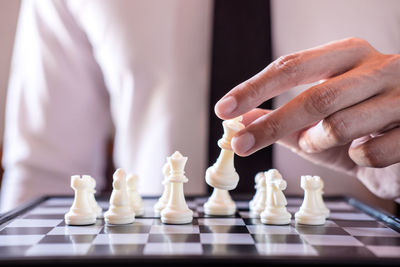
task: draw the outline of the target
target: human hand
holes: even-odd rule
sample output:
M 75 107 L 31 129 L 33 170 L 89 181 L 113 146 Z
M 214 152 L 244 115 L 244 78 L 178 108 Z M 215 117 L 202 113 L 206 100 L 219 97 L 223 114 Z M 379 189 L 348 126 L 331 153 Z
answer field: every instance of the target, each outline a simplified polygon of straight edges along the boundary
M 359 177 L 372 192 L 384 197 L 396 197 L 400 195 L 399 163 L 400 159 L 400 130 L 398 126 L 400 110 L 400 55 L 385 55 L 380 53 L 365 41 L 357 38 L 350 38 L 299 52 L 279 58 L 253 77 L 232 89 L 215 105 L 215 112 L 222 119 L 229 119 L 242 115 L 245 128 L 237 133 L 232 140 L 232 147 L 237 155 L 246 156 L 277 141 L 304 157 L 317 163 L 326 165 Z M 260 104 L 280 94 L 297 85 L 320 81 L 323 81 L 300 94 L 286 104 L 273 111 L 257 109 Z M 384 173 L 391 182 L 390 187 L 382 186 Z

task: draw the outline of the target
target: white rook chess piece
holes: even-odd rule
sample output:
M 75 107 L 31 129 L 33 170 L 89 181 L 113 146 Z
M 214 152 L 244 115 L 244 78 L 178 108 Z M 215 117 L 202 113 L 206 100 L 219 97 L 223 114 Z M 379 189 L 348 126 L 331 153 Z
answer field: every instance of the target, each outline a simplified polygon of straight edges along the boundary
M 255 175 L 254 180 L 255 178 L 255 185 L 254 187 L 256 191 L 252 199 L 249 203 L 249 207 L 250 211 L 254 210 L 254 207 L 257 201 L 259 200 L 260 196 L 260 191 L 259 189 L 263 186 L 265 186 L 260 183 L 261 177 L 265 176 L 264 175 L 264 172 L 259 172 Z
M 193 212 L 188 207 L 185 200 L 183 187 L 183 183 L 186 183 L 188 180 L 184 173 L 184 168 L 187 161 L 187 157 L 183 157 L 177 150 L 171 157 L 168 157 L 168 161 L 171 170 L 169 178 L 169 182 L 171 183 L 171 188 L 170 197 L 167 205 L 161 212 L 161 222 L 169 224 L 186 224 L 191 222 L 193 218 Z
M 90 187 L 88 191 L 88 197 L 90 206 L 91 206 L 96 214 L 97 218 L 102 218 L 103 216 L 103 211 L 96 201 L 95 196 L 95 192 L 96 183 L 95 179 L 88 175 L 83 175 L 83 176 L 84 179 L 88 179 L 90 183 Z
M 322 195 L 323 195 L 323 191 L 324 183 L 322 179 L 318 176 L 314 176 L 314 180 L 315 179 L 319 181 L 321 185 L 320 186 L 320 190 L 317 191 L 317 197 L 316 195 L 318 206 L 324 215 L 326 219 L 327 218 L 328 218 L 330 214 L 330 210 L 325 206 Z
M 308 175 L 306 176 L 301 176 L 301 186 L 304 191 L 304 199 L 302 204 L 299 210 L 295 215 L 296 223 L 310 225 L 324 225 L 326 218 L 323 211 L 321 209 L 318 202 L 318 191 L 321 190 L 322 185 L 320 181 L 319 177 L 313 177 Z
M 126 224 L 133 223 L 135 219 L 135 214 L 129 203 L 129 199 L 126 180 L 126 172 L 122 169 L 117 169 L 113 176 L 113 190 L 110 199 L 110 206 L 108 210 L 104 215 L 106 223 L 111 224 Z
M 213 192 L 208 201 L 203 205 L 205 214 L 210 215 L 233 215 L 236 211 L 236 205 L 235 203 L 230 196 L 229 192 L 227 190 L 223 190 L 216 188 L 214 188 Z
M 243 129 L 245 127 L 241 122 L 241 117 L 239 117 L 231 120 L 227 120 L 222 123 L 224 131 L 223 137 L 218 141 L 218 146 L 222 149 L 219 156 L 214 164 L 206 170 L 206 177 L 205 177 L 207 184 L 214 188 L 226 190 L 233 190 L 237 185 L 239 180 L 239 176 L 234 167 L 234 153 L 231 146 L 231 140 L 234 134 Z
M 266 181 L 265 173 L 267 173 L 266 171 L 264 174 L 259 176 L 258 185 L 258 196 L 254 203 L 250 208 L 250 212 L 252 217 L 258 217 L 262 211 L 264 211 L 266 204 L 266 199 L 267 195 L 266 186 L 265 179 Z
M 143 201 L 137 189 L 138 187 L 138 182 L 139 178 L 138 176 L 134 174 L 130 174 L 127 178 L 127 183 L 129 198 L 130 205 L 133 210 L 134 210 L 135 216 L 143 216 L 145 210 Z
M 73 203 L 68 213 L 64 216 L 66 224 L 71 225 L 88 225 L 96 223 L 96 214 L 93 208 L 90 204 L 88 195 L 91 187 L 90 180 L 86 177 L 82 177 L 82 179 L 79 175 L 71 176 L 71 188 L 74 190 L 75 194 Z
M 291 219 L 291 214 L 286 210 L 287 201 L 282 191 L 286 189 L 287 185 L 286 181 L 282 177 L 280 173 L 276 169 L 272 169 L 265 173 L 265 180 L 267 192 L 266 203 L 264 211 L 260 214 L 260 218 L 262 223 L 267 224 L 282 225 L 289 224 Z
M 157 216 L 159 216 L 161 212 L 166 206 L 169 200 L 171 189 L 171 185 L 168 178 L 170 174 L 170 166 L 168 162 L 166 163 L 165 163 L 162 169 L 162 171 L 164 178 L 163 182 L 162 182 L 164 186 L 164 190 L 162 195 L 154 206 L 154 211 Z

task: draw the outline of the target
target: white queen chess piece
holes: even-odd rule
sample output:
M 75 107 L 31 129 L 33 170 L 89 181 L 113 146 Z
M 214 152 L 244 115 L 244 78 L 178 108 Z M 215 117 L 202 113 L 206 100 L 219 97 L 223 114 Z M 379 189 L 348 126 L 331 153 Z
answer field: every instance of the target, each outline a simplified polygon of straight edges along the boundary
M 222 149 L 219 156 L 214 164 L 206 170 L 205 180 L 210 187 L 226 190 L 231 190 L 235 189 L 237 185 L 239 180 L 239 176 L 234 167 L 234 153 L 231 146 L 231 140 L 234 134 L 243 129 L 245 127 L 241 122 L 242 117 L 236 117 L 238 118 L 223 121 L 222 126 L 223 124 L 224 133 L 222 137 L 218 142 L 218 146 Z
M 284 225 L 289 224 L 291 219 L 291 214 L 286 210 L 287 201 L 282 191 L 286 189 L 287 185 L 286 181 L 282 177 L 280 173 L 276 169 L 272 169 L 265 173 L 265 180 L 267 192 L 266 203 L 264 211 L 260 215 L 261 222 L 265 224 Z
M 139 177 L 135 174 L 129 174 L 127 178 L 127 183 L 130 206 L 134 210 L 135 216 L 143 216 L 145 210 L 143 201 L 137 189 L 138 189 L 138 185 Z
M 71 178 L 71 187 L 74 191 L 75 194 L 73 203 L 69 211 L 64 216 L 66 224 L 71 225 L 88 225 L 96 223 L 96 217 L 97 215 L 93 208 L 90 204 L 89 199 L 89 191 L 91 187 L 91 182 L 87 176 L 81 178 L 79 175 L 72 175 Z
M 110 199 L 110 206 L 107 212 L 104 213 L 105 222 L 109 224 L 126 224 L 133 223 L 135 219 L 135 214 L 133 210 L 130 205 L 129 200 L 128 192 L 127 188 L 126 175 L 125 171 L 120 168 L 115 171 L 113 178 L 113 190 Z
M 317 176 L 312 176 L 306 175 L 308 176 L 301 176 L 301 186 L 304 191 L 304 199 L 302 204 L 299 210 L 295 215 L 296 223 L 308 225 L 324 225 L 326 218 L 324 213 L 322 209 L 321 211 L 319 200 L 318 202 L 318 191 L 320 191 L 322 187 L 321 179 Z
M 96 201 L 95 196 L 96 190 L 95 192 L 96 183 L 95 179 L 92 177 L 88 175 L 83 175 L 84 180 L 85 179 L 88 179 L 90 182 L 90 188 L 88 194 L 89 203 L 93 209 L 96 214 L 97 218 L 103 218 L 103 211 Z
M 235 214 L 236 210 L 236 205 L 235 203 L 230 196 L 229 191 L 216 188 L 215 187 L 212 194 L 210 197 L 207 202 L 203 205 L 205 214 L 210 215 L 215 215 L 219 216 L 224 215 L 231 215 Z
M 189 182 L 187 178 L 184 174 L 184 168 L 188 158 L 183 156 L 177 151 L 170 157 L 168 157 L 168 162 L 170 166 L 170 174 L 168 179 L 171 184 L 171 190 L 169 200 L 167 205 L 161 212 L 161 222 L 168 224 L 185 224 L 190 223 L 193 219 L 193 211 L 189 209 L 186 203 L 184 195 L 183 183 Z
M 166 162 L 163 167 L 162 170 L 162 171 L 164 178 L 162 183 L 164 186 L 164 190 L 161 196 L 157 202 L 154 206 L 154 211 L 157 216 L 159 216 L 161 212 L 166 206 L 169 200 L 171 189 L 171 185 L 168 178 L 170 174 L 170 166 L 168 162 Z

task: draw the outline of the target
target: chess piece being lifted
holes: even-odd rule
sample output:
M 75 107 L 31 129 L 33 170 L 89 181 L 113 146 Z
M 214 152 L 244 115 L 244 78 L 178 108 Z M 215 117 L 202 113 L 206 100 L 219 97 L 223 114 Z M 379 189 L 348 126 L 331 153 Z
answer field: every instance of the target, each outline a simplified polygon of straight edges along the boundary
M 95 179 L 88 175 L 83 175 L 84 180 L 85 179 L 88 179 L 90 183 L 90 187 L 88 191 L 88 198 L 90 206 L 91 206 L 96 214 L 97 218 L 99 218 L 99 219 L 103 217 L 103 211 L 96 201 L 95 196 L 95 192 L 96 183 Z
M 89 191 L 91 188 L 91 182 L 86 175 L 82 179 L 79 175 L 71 176 L 71 188 L 74 190 L 75 194 L 73 203 L 68 213 L 64 216 L 66 224 L 71 225 L 88 225 L 96 223 L 96 213 L 93 208 L 90 204 L 89 199 Z
M 267 191 L 266 194 L 267 195 L 265 209 L 260 215 L 261 222 L 265 224 L 284 225 L 290 223 L 291 218 L 291 214 L 286 210 L 287 201 L 282 191 L 286 189 L 287 185 L 286 181 L 282 177 L 280 173 L 276 169 L 272 169 L 265 173 L 265 182 Z
M 214 188 L 226 190 L 231 190 L 235 189 L 237 185 L 239 180 L 239 176 L 234 167 L 234 153 L 231 146 L 231 140 L 235 133 L 236 133 L 244 128 L 244 126 L 241 122 L 242 118 L 237 116 L 237 118 L 223 121 L 222 126 L 223 124 L 224 133 L 222 138 L 218 142 L 218 146 L 222 149 L 219 156 L 214 164 L 206 170 L 206 175 L 205 177 L 207 184 Z
M 111 224 L 126 224 L 133 223 L 135 219 L 135 214 L 133 210 L 130 205 L 129 200 L 128 192 L 127 188 L 126 175 L 125 171 L 120 168 L 115 171 L 113 178 L 113 190 L 110 199 L 110 206 L 108 210 L 104 215 L 106 223 Z
M 138 182 L 139 178 L 138 176 L 134 174 L 130 174 L 127 178 L 127 184 L 129 199 L 130 205 L 133 210 L 134 210 L 135 216 L 143 216 L 145 210 L 143 201 L 137 189 L 138 187 Z
M 157 216 L 159 216 L 161 212 L 166 206 L 169 200 L 171 189 L 171 185 L 168 178 L 170 174 L 170 166 L 168 162 L 166 163 L 165 163 L 162 169 L 162 174 L 163 172 L 164 179 L 162 183 L 164 186 L 164 190 L 162 195 L 154 206 L 154 211 Z
M 324 212 L 322 211 L 318 202 L 318 191 L 320 191 L 322 187 L 321 179 L 317 176 L 312 176 L 306 175 L 308 176 L 301 176 L 301 186 L 304 191 L 304 199 L 302 204 L 299 210 L 295 215 L 296 223 L 308 225 L 324 225 L 326 218 Z
M 236 211 L 236 205 L 235 203 L 230 196 L 229 191 L 216 188 L 214 188 L 213 192 L 208 201 L 203 205 L 205 214 L 210 215 L 218 215 L 216 216 L 225 215 L 233 215 Z
M 190 223 L 193 219 L 193 211 L 189 209 L 186 203 L 184 195 L 183 184 L 187 182 L 188 180 L 184 173 L 184 168 L 187 161 L 187 157 L 183 157 L 177 150 L 171 157 L 168 157 L 168 162 L 170 166 L 170 174 L 168 179 L 171 184 L 171 190 L 169 200 L 167 205 L 161 212 L 161 222 L 168 224 L 185 224 Z

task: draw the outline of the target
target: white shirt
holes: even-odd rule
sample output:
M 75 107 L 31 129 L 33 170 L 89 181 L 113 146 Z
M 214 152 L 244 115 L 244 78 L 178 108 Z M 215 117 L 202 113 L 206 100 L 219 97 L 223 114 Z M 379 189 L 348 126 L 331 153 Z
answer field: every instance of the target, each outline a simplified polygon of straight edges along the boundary
M 212 16 L 212 0 L 129 1 L 87 0 L 57 1 L 26 1 L 22 4 L 7 103 L 4 164 L 5 172 L 2 194 L 2 211 L 29 199 L 44 194 L 71 194 L 70 176 L 74 174 L 89 174 L 96 178 L 98 192 L 104 187 L 105 145 L 113 124 L 115 131 L 114 159 L 116 167 L 121 167 L 140 176 L 140 192 L 144 195 L 161 194 L 162 168 L 167 156 L 178 150 L 189 158 L 185 169 L 190 181 L 185 186 L 185 194 L 200 194 L 205 192 L 204 172 L 206 168 L 208 101 Z M 272 1 L 272 20 L 274 57 L 348 36 L 358 36 L 370 41 L 380 52 L 397 53 L 400 46 L 397 1 L 339 1 L 281 1 Z M 288 189 L 285 193 L 302 193 L 298 183 L 301 174 L 319 174 L 324 178 L 327 193 L 343 187 L 337 179 L 344 176 L 310 164 L 281 148 L 275 147 L 275 164 L 288 182 Z M 277 105 L 284 103 L 301 89 L 294 90 L 278 98 Z M 352 192 L 363 187 L 355 179 L 350 177 L 350 186 L 345 187 Z M 290 161 L 291 169 L 285 168 Z

